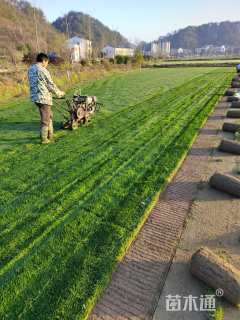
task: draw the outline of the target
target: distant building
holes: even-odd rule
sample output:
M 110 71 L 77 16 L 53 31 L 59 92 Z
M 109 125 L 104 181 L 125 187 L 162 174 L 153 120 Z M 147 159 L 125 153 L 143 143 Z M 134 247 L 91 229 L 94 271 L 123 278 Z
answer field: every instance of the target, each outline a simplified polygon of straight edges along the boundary
M 201 56 L 203 54 L 204 50 L 203 48 L 195 48 L 195 53 L 197 56 Z
M 195 50 L 195 54 L 198 56 L 210 56 L 221 55 L 225 55 L 226 53 L 226 47 L 224 45 L 220 46 L 208 45 L 200 48 L 196 48 Z
M 169 56 L 171 51 L 171 45 L 170 41 L 167 41 L 163 39 L 159 39 L 158 45 L 160 49 L 161 54 L 164 56 Z
M 177 50 L 177 54 L 181 55 L 184 54 L 184 49 L 182 48 L 178 48 Z
M 185 57 L 183 58 L 200 57 L 214 57 L 221 56 L 236 57 L 240 55 L 240 47 L 234 47 L 223 45 L 219 46 L 215 46 L 211 44 L 210 45 L 206 45 L 206 46 L 193 49 L 177 48 L 171 49 L 171 56 L 173 57 L 180 58 Z
M 157 58 L 163 56 L 168 56 L 170 55 L 171 47 L 171 43 L 168 41 L 163 40 L 165 39 L 161 39 L 157 42 L 153 42 L 145 44 L 143 48 L 143 52 L 144 56 L 152 57 Z
M 227 48 L 227 52 L 229 52 L 229 54 L 236 55 L 238 55 L 239 57 L 240 53 L 240 47 L 234 47 L 230 48 Z
M 115 48 L 111 46 L 106 46 L 101 50 L 103 57 L 109 59 L 113 59 L 117 56 L 124 56 L 133 57 L 134 55 L 134 49 L 130 48 L 123 48 L 119 47 Z
M 110 59 L 114 59 L 115 57 L 115 48 L 111 46 L 108 46 L 104 47 L 101 51 L 101 52 L 104 58 Z
M 92 55 L 92 42 L 89 40 L 85 39 L 75 36 L 67 41 L 67 46 L 70 50 L 71 54 L 71 60 L 74 62 L 79 62 L 82 60 L 87 60 L 91 59 Z
M 171 49 L 171 56 L 174 57 L 178 58 L 187 57 L 191 57 L 193 55 L 193 51 L 189 49 L 179 48 L 177 49 Z
M 146 57 L 159 57 L 160 55 L 160 49 L 157 43 L 153 42 L 149 43 L 145 44 L 145 45 L 143 49 L 143 55 Z

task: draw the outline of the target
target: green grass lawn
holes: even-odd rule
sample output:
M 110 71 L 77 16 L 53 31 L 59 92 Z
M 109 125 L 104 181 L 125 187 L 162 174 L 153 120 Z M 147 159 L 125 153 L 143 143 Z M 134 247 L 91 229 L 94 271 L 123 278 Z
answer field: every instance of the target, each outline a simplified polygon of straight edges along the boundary
M 146 216 L 146 212 L 157 193 L 161 190 L 191 144 L 194 137 L 224 91 L 229 85 L 233 73 L 233 69 L 221 68 L 195 68 L 179 69 L 168 69 L 136 71 L 110 77 L 90 83 L 81 89 L 84 94 L 95 94 L 105 106 L 89 125 L 73 132 L 57 130 L 55 143 L 44 146 L 40 145 L 38 136 L 39 118 L 36 108 L 24 100 L 0 107 L 0 240 L 0 319 L 43 319 L 84 319 L 107 283 L 114 267 L 133 237 L 137 229 Z M 55 112 L 55 125 L 58 130 L 61 116 Z
M 89 84 L 81 87 L 83 94 L 96 95 L 105 106 L 98 118 L 105 119 L 105 116 L 109 115 L 113 112 L 118 112 L 123 109 L 142 101 L 151 98 L 152 95 L 160 94 L 165 91 L 180 85 L 189 80 L 195 77 L 209 72 L 215 69 L 207 68 L 193 68 L 188 70 L 179 68 L 179 70 L 170 70 L 166 69 L 160 70 L 148 70 L 129 72 L 129 74 L 123 74 L 106 78 L 101 80 L 92 82 Z M 25 99 L 14 100 L 11 104 L 0 105 L 0 152 L 2 150 L 15 152 L 20 149 L 28 149 L 39 143 L 39 116 L 37 108 Z M 55 111 L 55 127 L 59 128 L 59 123 L 62 117 Z M 58 132 L 57 136 L 66 135 L 62 132 Z M 104 122 L 104 126 L 109 124 Z M 225 73 L 225 69 L 221 70 Z

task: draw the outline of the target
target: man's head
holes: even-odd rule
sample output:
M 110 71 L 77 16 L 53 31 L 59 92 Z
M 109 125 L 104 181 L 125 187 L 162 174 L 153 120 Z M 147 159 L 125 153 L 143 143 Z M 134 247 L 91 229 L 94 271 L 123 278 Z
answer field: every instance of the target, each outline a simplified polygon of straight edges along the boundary
M 37 56 L 37 63 L 41 63 L 44 67 L 48 67 L 47 66 L 49 62 L 49 58 L 47 54 L 43 53 L 39 53 Z

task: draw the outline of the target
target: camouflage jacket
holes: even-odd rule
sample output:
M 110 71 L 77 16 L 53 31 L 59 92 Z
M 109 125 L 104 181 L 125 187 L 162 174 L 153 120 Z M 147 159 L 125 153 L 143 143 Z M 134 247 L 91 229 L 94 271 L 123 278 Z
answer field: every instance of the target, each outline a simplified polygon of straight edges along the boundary
M 54 83 L 48 70 L 39 64 L 35 64 L 30 67 L 28 71 L 28 75 L 30 90 L 30 97 L 33 102 L 35 102 L 43 104 L 52 105 L 52 94 L 55 94 L 57 96 L 61 96 L 61 92 Z

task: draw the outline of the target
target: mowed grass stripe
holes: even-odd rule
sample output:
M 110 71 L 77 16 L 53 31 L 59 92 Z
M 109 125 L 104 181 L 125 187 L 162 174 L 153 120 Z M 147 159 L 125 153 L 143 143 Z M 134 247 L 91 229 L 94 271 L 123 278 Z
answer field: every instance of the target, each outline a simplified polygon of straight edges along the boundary
M 145 105 L 141 112 L 141 115 L 144 114 L 144 118 L 134 117 L 138 120 L 134 120 L 133 127 L 134 128 L 137 122 L 141 125 L 145 126 L 147 124 L 142 121 L 146 118 L 149 123 L 149 115 L 154 116 L 156 112 L 161 112 L 161 116 L 164 120 L 169 119 L 165 115 L 165 113 L 170 113 L 172 107 L 176 108 L 181 105 L 185 98 L 179 99 L 178 103 L 173 105 L 169 104 L 166 109 L 165 104 L 162 105 L 160 101 L 156 109 L 153 108 L 153 105 L 151 105 L 151 108 Z M 79 156 L 76 152 L 76 162 L 69 160 L 69 168 L 64 160 L 63 162 L 63 166 L 59 165 L 58 161 L 58 169 L 62 167 L 64 173 L 69 175 L 68 169 L 73 168 L 75 163 L 75 165 L 80 166 L 84 162 L 88 161 L 88 157 L 92 157 L 92 156 L 96 155 L 97 148 L 94 148 L 94 151 L 90 150 L 86 155 L 83 151 Z M 22 192 L 19 200 L 18 201 L 22 201 L 22 197 L 24 197 L 31 193 L 33 189 L 37 189 L 42 183 L 36 184 L 36 181 L 32 179 L 30 182 L 33 185 L 32 189 L 28 184 L 25 190 L 21 190 Z M 51 175 L 44 180 L 46 185 L 47 180 L 54 180 L 59 177 L 59 170 L 56 174 Z M 121 134 L 126 135 L 125 131 L 131 134 L 134 135 L 134 130 L 129 130 L 130 128 L 124 125 L 125 129 Z M 109 144 L 113 141 L 107 140 L 107 146 L 111 145 Z M 10 203 L 8 198 L 7 208 L 9 208 Z M 150 111 L 145 115 L 145 110 Z M 164 110 L 159 110 L 163 106 Z M 123 137 L 117 136 L 118 139 Z M 18 203 L 16 202 L 15 204 L 17 207 Z M 20 172 L 21 177 L 23 172 Z M 6 181 L 7 187 L 9 185 Z M 103 149 L 101 148 L 100 153 Z M 197 96 L 194 97 L 197 99 Z M 19 169 L 18 171 L 17 173 L 19 173 Z M 14 176 L 15 178 L 15 173 Z
M 24 190 L 21 188 L 18 193 L 25 194 L 25 190 L 28 193 L 31 189 L 30 187 L 29 189 L 29 184 L 33 186 L 32 188 L 35 188 L 39 185 L 37 185 L 35 180 L 34 179 L 30 179 L 32 176 L 35 167 L 36 167 L 40 168 L 37 170 L 39 170 L 43 169 L 45 164 L 46 163 L 44 163 L 42 169 L 38 164 L 38 166 L 35 165 L 29 172 L 30 177 L 29 178 L 29 183 L 28 185 L 24 184 L 25 189 Z M 87 161 L 86 157 L 87 155 L 84 149 L 82 151 L 82 145 L 81 147 L 81 155 L 79 156 L 77 152 L 75 152 L 76 156 L 76 161 L 77 165 L 80 165 L 80 161 Z M 57 166 L 58 170 L 60 166 L 59 161 L 59 160 L 63 162 L 63 170 L 66 171 L 67 169 L 66 165 L 66 161 L 64 161 L 63 156 L 59 159 L 54 158 L 53 162 L 56 163 L 57 161 Z M 23 178 L 27 177 L 20 171 L 18 166 L 18 169 L 16 173 L 16 174 L 10 176 L 10 177 L 14 176 L 15 177 L 14 181 L 18 181 L 16 176 L 25 177 Z M 150 109 L 150 112 L 154 113 L 154 111 L 151 104 L 151 109 L 147 106 L 146 106 L 141 110 L 141 114 L 145 114 L 144 109 Z M 169 101 L 166 99 L 163 101 L 159 101 L 159 107 L 161 107 L 161 105 L 164 109 L 165 107 L 164 101 L 165 102 Z M 70 158 L 69 162 L 71 167 L 75 166 L 74 165 L 74 159 Z M 181 104 L 181 102 L 184 98 L 184 95 L 182 99 L 181 92 L 179 92 L 180 96 L 178 103 Z M 49 175 L 50 179 L 54 180 L 56 175 L 52 174 L 54 175 Z M 127 128 L 127 124 L 124 124 L 124 130 L 123 132 L 131 128 Z M 168 109 L 170 111 L 171 104 L 171 100 L 170 99 L 167 110 Z M 90 154 L 91 157 L 92 155 L 92 146 L 88 151 Z M 7 180 L 6 184 L 7 188 L 9 188 L 10 182 Z M 34 176 L 38 179 L 40 179 L 39 174 L 38 174 Z M 135 118 L 139 120 L 140 121 L 142 121 L 142 118 L 138 119 L 136 114 Z M 88 149 L 91 144 L 91 143 L 87 143 Z M 144 117 L 148 119 L 149 113 Z M 107 140 L 104 142 L 109 144 L 109 142 L 111 141 Z M 25 163 L 21 165 L 27 165 L 29 166 L 29 163 Z M 48 161 L 49 167 L 52 169 L 50 166 L 51 162 Z M 54 151 L 54 157 L 56 157 L 56 151 Z M 46 176 L 46 170 L 42 170 L 45 174 Z M 15 185 L 11 187 L 16 190 Z M 95 145 L 94 149 L 95 151 L 97 147 Z M 31 164 L 35 162 L 31 160 Z M 117 133 L 114 137 L 115 138 L 117 137 Z M 135 121 L 134 120 L 133 125 L 135 125 Z M 11 173 L 13 170 L 13 168 L 11 168 Z M 4 183 L 4 181 L 2 181 L 2 186 Z M 9 205 L 9 198 L 8 200 L 8 207 Z M 202 88 L 198 88 L 199 91 Z M 72 153 L 73 151 L 74 150 L 69 151 Z M 186 90 L 188 89 L 190 88 L 186 88 Z M 148 102 L 151 103 L 151 101 Z M 156 111 L 159 112 L 159 110 Z M 191 87 L 190 90 L 191 92 Z
M 69 231 L 73 229 L 71 228 L 70 228 Z M 40 306 L 41 304 L 43 302 L 40 302 Z M 76 271 L 75 269 L 74 271 Z M 159 167 L 158 166 L 158 168 L 159 168 Z M 81 252 L 81 251 L 80 250 L 80 252 Z M 79 272 L 79 269 L 78 270 Z M 30 316 L 30 315 L 29 314 L 29 316 Z M 27 318 L 26 317 L 26 319 L 27 319 Z
M 25 230 L 24 229 L 24 231 L 25 231 Z M 31 240 L 31 239 L 30 238 L 30 240 Z
M 37 208 L 33 207 L 32 210 L 35 214 L 34 215 L 30 214 L 30 219 L 29 217 L 25 219 L 25 224 L 21 222 L 16 227 L 17 230 L 13 230 L 13 232 L 8 234 L 4 234 L 2 238 L 3 244 L 9 244 L 4 248 L 7 255 L 8 262 L 12 258 L 10 253 L 13 248 L 11 248 L 11 243 L 10 239 L 12 238 L 14 239 L 13 243 L 18 246 L 13 249 L 17 252 L 24 246 L 20 243 L 22 242 L 26 244 L 24 239 L 27 237 L 27 231 L 29 228 L 29 237 L 27 243 L 33 241 L 35 237 L 35 234 L 40 235 L 42 230 L 49 225 L 48 221 L 44 220 L 44 226 L 40 223 L 44 216 L 43 213 L 45 214 L 49 213 L 49 218 L 56 219 L 58 216 L 54 213 L 58 212 L 58 208 L 55 206 L 53 209 L 51 206 L 52 203 L 57 204 L 53 201 L 58 199 L 55 196 L 54 198 L 49 199 L 49 208 L 46 203 L 43 209 L 48 211 L 37 211 Z M 74 202 L 83 197 L 85 194 L 78 193 L 73 196 L 75 192 L 71 192 L 71 194 L 67 194 L 67 190 L 66 188 L 61 191 L 65 193 L 65 198 L 71 202 L 70 208 L 63 204 L 63 200 L 61 197 L 61 211 L 65 210 L 70 209 Z M 19 231 L 19 225 L 22 227 L 22 232 L 25 237 L 21 238 L 21 232 L 17 235 L 17 231 Z M 155 131 L 151 130 L 151 134 L 154 136 L 160 130 Z M 74 184 L 85 181 L 80 179 L 80 180 L 77 179 Z M 41 216 L 37 220 L 36 213 L 41 213 Z M 2 252 L 2 263 L 5 264 L 5 259 L 3 258 L 4 254 Z M 20 206 L 18 214 L 20 213 L 22 208 Z M 72 188 L 73 183 L 68 186 Z M 165 134 L 162 130 L 160 134 Z M 99 179 L 96 175 L 95 180 Z M 20 237 L 21 241 L 19 243 L 18 240 Z M 181 113 L 185 112 L 184 108 Z M 175 116 L 180 117 L 176 113 Z M 86 176 L 90 179 L 90 175 Z M 31 210 L 31 206 L 27 209 Z M 86 193 L 90 192 L 88 189 Z M 58 198 L 63 194 L 61 193 Z M 36 232 L 33 230 L 38 229 Z M 30 223 L 34 221 L 34 224 Z M 32 203 L 27 203 L 30 205 Z M 22 214 L 24 211 L 22 209 Z M 141 142 L 144 143 L 144 141 Z M 88 172 L 88 170 L 85 171 Z
M 175 71 L 169 69 L 161 70 L 161 74 L 156 70 L 145 70 L 140 73 L 136 71 L 121 75 L 114 75 L 103 80 L 93 81 L 89 84 L 81 85 L 82 94 L 97 94 L 100 100 L 104 102 L 105 106 L 104 110 L 101 114 L 105 115 L 114 112 L 118 109 L 130 104 L 134 104 L 144 99 L 148 96 L 158 91 L 161 86 L 165 90 L 174 87 L 197 75 L 206 73 L 207 69 L 192 68 L 191 70 L 181 69 L 181 77 L 176 77 Z M 0 106 L 0 127 L 1 129 L 0 134 L 4 132 L 4 139 L 0 141 L 0 148 L 6 148 L 13 155 L 18 153 L 19 151 L 24 150 L 26 154 L 37 148 L 38 139 L 34 139 L 35 132 L 30 130 L 38 130 L 39 117 L 36 107 L 21 99 L 14 100 L 16 101 L 4 106 Z M 0 161 L 6 157 L 9 152 L 0 153 Z M 55 111 L 55 118 L 58 122 L 62 117 Z M 107 99 L 105 89 L 107 86 L 109 91 Z M 94 90 L 101 83 L 100 90 Z M 66 135 L 62 132 L 57 135 Z M 34 126 L 30 123 L 34 121 Z M 25 146 L 26 142 L 30 144 Z M 113 78 L 114 84 L 111 83 Z M 22 143 L 23 138 L 24 142 Z
M 3 156 L 4 160 L 8 160 L 8 161 L 11 165 L 12 161 L 14 166 L 17 160 L 21 161 L 26 158 L 26 159 L 31 160 L 35 160 L 34 155 L 36 154 L 40 156 L 41 158 L 42 154 L 45 154 L 45 150 L 41 149 L 43 147 L 34 147 L 38 150 L 30 150 L 33 152 L 27 152 L 24 149 L 20 155 L 21 156 L 19 159 L 19 155 L 18 151 L 15 156 L 14 153 L 11 152 L 8 158 L 4 157 Z M 113 117 L 117 117 L 119 121 L 120 118 L 118 116 L 121 112 L 125 112 L 128 113 L 131 111 L 129 105 L 128 103 L 126 108 L 122 104 L 123 108 L 120 108 L 120 111 L 115 110 L 114 114 L 112 116 L 112 113 L 109 115 L 113 121 Z M 97 137 L 99 134 L 98 130 L 97 132 L 96 132 L 92 130 L 87 130 L 87 134 L 84 135 L 84 138 L 90 138 L 90 140 L 93 138 Z M 98 115 L 98 119 L 102 117 L 102 121 L 98 121 L 99 128 L 101 126 L 105 127 L 104 125 L 106 121 L 105 117 L 107 116 L 104 111 L 104 116 L 102 116 L 100 112 L 100 117 Z M 148 100 L 155 96 L 154 95 L 159 94 L 159 90 L 158 89 L 156 94 L 156 92 L 152 95 L 151 96 L 144 99 L 142 100 Z M 124 92 L 124 85 L 121 91 L 120 89 L 118 96 L 120 96 L 118 100 L 121 100 L 121 93 Z M 196 80 L 199 76 L 198 74 L 197 76 L 189 81 L 189 83 Z M 67 149 L 70 148 L 67 143 L 63 146 Z M 83 139 L 83 140 L 86 145 L 89 141 L 85 139 Z M 110 126 L 108 123 L 107 129 L 109 132 Z M 181 97 L 181 93 L 183 93 L 184 92 L 179 92 L 179 96 Z M 79 138 L 79 137 L 76 133 L 75 137 Z M 135 108 L 134 104 L 131 108 Z M 140 92 L 137 92 L 138 96 Z M 182 85 L 180 87 L 183 89 Z M 104 110 L 107 109 L 106 108 L 105 106 Z M 196 70 L 196 74 L 198 70 Z M 125 82 L 125 86 L 126 88 L 126 84 Z M 72 139 L 73 137 L 69 138 Z M 94 135 L 94 137 L 91 136 Z M 183 77 L 184 79 L 184 74 Z M 166 99 L 167 101 L 167 96 Z M 22 164 L 23 166 L 23 161 Z
M 90 301 L 102 288 L 106 281 L 120 249 L 127 240 L 141 218 L 145 208 L 141 200 L 151 201 L 151 197 L 160 187 L 166 179 L 167 173 L 172 168 L 165 165 L 177 162 L 179 154 L 174 153 L 170 146 L 177 142 L 178 148 L 182 148 L 181 153 L 187 148 L 183 136 L 176 138 L 182 130 L 172 127 L 169 136 L 164 137 L 169 144 L 168 149 L 163 149 L 167 144 L 162 140 L 156 144 L 158 136 L 149 140 L 149 144 L 126 164 L 104 184 L 75 208 L 76 212 L 72 214 L 68 221 L 61 225 L 42 242 L 41 247 L 37 247 L 18 264 L 17 268 L 11 269 L 2 278 L 6 290 L 4 296 L 4 309 L 9 316 L 21 315 L 23 319 L 33 319 L 36 314 L 43 313 L 42 319 L 69 318 L 83 315 L 88 308 Z M 182 118 L 183 122 L 179 122 L 180 127 L 195 118 L 200 106 L 196 105 L 191 112 Z M 201 103 L 206 115 L 217 99 L 214 95 L 210 102 L 204 98 Z M 10 288 L 15 289 L 18 284 L 19 294 L 14 303 L 14 297 Z M 189 140 L 197 129 L 197 125 L 194 130 L 184 129 L 189 130 L 187 138 Z M 69 247 L 63 248 L 61 239 L 69 243 Z M 48 276 L 44 277 L 44 265 L 48 268 Z M 151 175 L 160 171 L 163 175 L 155 177 Z M 69 259 L 64 260 L 61 264 L 61 258 L 69 255 Z M 27 303 L 23 305 L 23 300 L 27 296 Z M 160 179 L 155 185 L 154 179 Z M 42 279 L 38 279 L 37 275 L 42 275 Z M 27 295 L 27 288 L 32 293 Z M 56 266 L 58 273 L 53 271 Z M 60 263 L 55 265 L 52 261 Z M 40 282 L 34 282 L 37 278 Z M 81 244 L 86 245 L 80 248 Z

